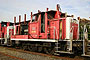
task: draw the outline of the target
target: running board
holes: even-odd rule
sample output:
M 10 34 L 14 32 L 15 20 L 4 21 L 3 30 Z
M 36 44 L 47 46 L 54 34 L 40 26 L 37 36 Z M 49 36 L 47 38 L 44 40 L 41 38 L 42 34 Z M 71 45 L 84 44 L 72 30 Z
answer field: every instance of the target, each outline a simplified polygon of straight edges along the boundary
M 55 53 L 54 54 L 54 55 L 59 56 L 61 54 Z
M 63 51 L 54 51 L 57 53 L 61 53 L 70 54 L 75 54 L 73 52 L 69 52 Z
M 5 43 L 1 44 L 3 43 L 0 44 L 4 46 L 5 45 L 7 45 L 7 43 Z
M 9 46 L 13 46 L 11 45 L 6 45 Z
M 90 57 L 90 55 L 83 54 L 80 56 L 89 57 Z

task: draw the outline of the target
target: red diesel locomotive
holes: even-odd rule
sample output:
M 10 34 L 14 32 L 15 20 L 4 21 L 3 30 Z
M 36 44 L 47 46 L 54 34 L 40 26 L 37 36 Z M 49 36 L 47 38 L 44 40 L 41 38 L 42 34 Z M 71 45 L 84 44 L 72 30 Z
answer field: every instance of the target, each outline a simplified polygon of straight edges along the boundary
M 2 23 L 0 23 L 0 39 L 1 45 L 3 44 L 11 46 L 17 46 L 25 50 L 35 51 L 42 52 L 42 51 L 48 54 L 60 53 L 75 54 L 81 54 L 83 50 L 83 44 L 82 40 L 79 40 L 79 20 L 74 19 L 73 14 L 72 16 L 65 14 L 67 13 L 63 13 L 60 11 L 60 7 L 58 4 L 56 8 L 58 10 L 48 10 L 48 9 L 47 7 L 46 12 L 37 11 L 39 12 L 35 14 L 34 13 L 33 15 L 31 11 L 31 18 L 29 21 L 26 21 L 26 15 L 25 13 L 24 22 L 21 22 L 21 16 L 19 16 L 19 23 L 16 23 L 16 17 L 14 17 L 14 24 L 10 25 L 10 22 L 8 25 L 8 21 L 6 26 L 5 29 Z

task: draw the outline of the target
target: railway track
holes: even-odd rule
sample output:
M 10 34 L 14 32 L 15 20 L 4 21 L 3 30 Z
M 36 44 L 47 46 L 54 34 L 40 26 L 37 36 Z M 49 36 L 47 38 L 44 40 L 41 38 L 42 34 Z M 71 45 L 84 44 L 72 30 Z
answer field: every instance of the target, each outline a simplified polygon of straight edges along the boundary
M 6 58 L 8 57 L 10 59 L 11 58 L 14 60 L 26 60 L 18 57 L 13 56 L 0 52 L 0 55 L 4 56 L 8 56 Z M 3 56 L 3 59 L 7 60 L 9 59 L 6 59 L 5 59 Z M 2 60 L 2 59 L 1 58 L 1 60 Z
M 25 53 L 29 54 L 42 56 L 51 58 L 63 60 L 84 60 L 84 59 L 80 57 L 76 58 L 63 57 L 57 56 L 49 55 L 42 53 L 34 52 L 26 51 L 19 49 L 17 49 L 9 47 L 2 47 L 0 46 L 2 48 L 3 48 L 7 49 L 11 51 L 15 51 L 23 53 Z M 19 60 L 25 60 L 25 59 L 13 56 L 5 54 L 1 52 L 0 53 L 6 55 L 4 56 L 9 56 L 9 57 L 18 59 Z

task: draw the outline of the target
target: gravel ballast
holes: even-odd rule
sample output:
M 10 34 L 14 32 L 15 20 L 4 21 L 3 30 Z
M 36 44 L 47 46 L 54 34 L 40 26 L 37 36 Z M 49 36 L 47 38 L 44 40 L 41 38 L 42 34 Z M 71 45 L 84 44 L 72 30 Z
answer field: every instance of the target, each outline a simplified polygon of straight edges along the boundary
M 36 55 L 28 53 L 22 52 L 17 51 L 8 49 L 4 47 L 0 46 L 0 52 L 13 56 L 21 58 L 27 60 L 72 60 L 70 59 L 61 59 L 63 58 L 59 59 L 61 58 L 57 58 L 46 56 Z M 3 56 L 0 56 L 0 58 L 1 60 Z M 13 58 L 12 60 L 14 60 Z M 7 57 L 6 56 L 6 58 L 7 58 Z M 6 59 L 5 58 L 5 60 L 6 60 Z M 10 59 L 9 58 L 9 60 L 10 60 Z

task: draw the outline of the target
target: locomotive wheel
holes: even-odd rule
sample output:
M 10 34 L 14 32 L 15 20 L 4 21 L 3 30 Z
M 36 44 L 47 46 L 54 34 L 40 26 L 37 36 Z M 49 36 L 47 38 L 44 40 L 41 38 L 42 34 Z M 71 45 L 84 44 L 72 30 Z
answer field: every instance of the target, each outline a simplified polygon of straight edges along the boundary
M 48 54 L 53 55 L 55 51 L 55 48 L 47 47 L 45 48 L 44 49 L 45 53 Z
M 22 48 L 23 50 L 27 50 L 27 46 L 23 46 Z
M 28 48 L 29 51 L 33 51 L 33 47 L 29 45 Z
M 29 45 L 28 48 L 29 52 L 31 49 L 31 47 Z
M 38 52 L 40 52 L 44 49 L 42 47 L 38 47 Z
M 29 45 L 28 48 L 29 51 L 36 51 L 37 49 L 38 48 L 32 45 Z

